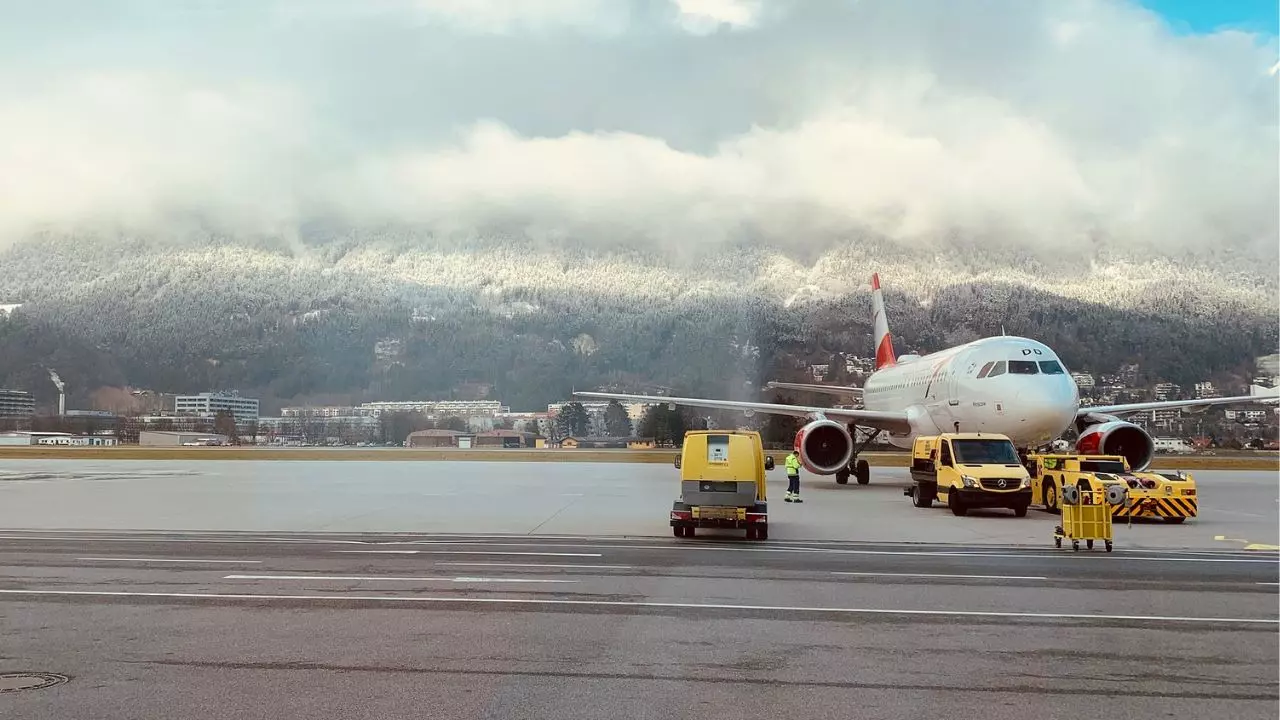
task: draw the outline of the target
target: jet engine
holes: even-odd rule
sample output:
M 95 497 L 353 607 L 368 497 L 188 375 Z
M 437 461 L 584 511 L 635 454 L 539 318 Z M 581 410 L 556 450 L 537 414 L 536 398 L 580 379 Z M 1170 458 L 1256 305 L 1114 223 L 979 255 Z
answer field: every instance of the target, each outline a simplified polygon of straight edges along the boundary
M 1081 431 L 1076 446 L 1076 452 L 1080 454 L 1124 456 L 1132 471 L 1141 471 L 1146 469 L 1154 456 L 1154 444 L 1149 434 L 1139 426 L 1123 420 L 1114 419 L 1088 426 Z
M 847 468 L 853 453 L 853 441 L 847 429 L 841 424 L 832 420 L 822 419 L 810 422 L 797 432 L 794 447 L 804 468 L 810 472 L 819 475 L 831 475 Z

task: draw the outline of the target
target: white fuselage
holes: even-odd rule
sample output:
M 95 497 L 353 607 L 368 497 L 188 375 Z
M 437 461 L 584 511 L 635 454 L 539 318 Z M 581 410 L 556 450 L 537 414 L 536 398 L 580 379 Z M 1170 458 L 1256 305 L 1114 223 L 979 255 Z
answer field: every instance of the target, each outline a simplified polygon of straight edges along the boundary
M 1079 405 L 1078 387 L 1055 353 L 1043 343 L 1023 337 L 990 337 L 921 357 L 904 356 L 898 363 L 875 372 L 864 382 L 863 401 L 864 409 L 906 412 L 913 430 L 909 435 L 888 435 L 891 445 L 909 448 L 917 435 L 957 431 L 964 432 L 989 432 L 1007 435 L 1018 447 L 1031 447 L 1052 441 L 1074 422 Z

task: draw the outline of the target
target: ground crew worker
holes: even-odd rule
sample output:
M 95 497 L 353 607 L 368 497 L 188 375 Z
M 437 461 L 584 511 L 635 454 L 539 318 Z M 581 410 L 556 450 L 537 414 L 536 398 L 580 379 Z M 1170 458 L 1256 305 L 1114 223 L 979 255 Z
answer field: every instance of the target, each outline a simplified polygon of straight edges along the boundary
M 785 502 L 794 502 L 798 503 L 803 502 L 800 497 L 799 493 L 800 489 L 799 476 L 801 464 L 797 454 L 794 450 L 785 458 L 785 466 L 788 479 L 788 490 L 785 498 Z

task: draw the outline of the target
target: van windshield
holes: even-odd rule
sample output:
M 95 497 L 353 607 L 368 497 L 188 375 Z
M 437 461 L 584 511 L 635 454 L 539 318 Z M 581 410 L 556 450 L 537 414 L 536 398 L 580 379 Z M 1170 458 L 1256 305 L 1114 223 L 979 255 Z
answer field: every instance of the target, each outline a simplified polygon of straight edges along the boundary
M 1019 464 L 1019 459 L 1013 444 L 1007 440 L 964 439 L 952 441 L 957 463 L 966 464 Z

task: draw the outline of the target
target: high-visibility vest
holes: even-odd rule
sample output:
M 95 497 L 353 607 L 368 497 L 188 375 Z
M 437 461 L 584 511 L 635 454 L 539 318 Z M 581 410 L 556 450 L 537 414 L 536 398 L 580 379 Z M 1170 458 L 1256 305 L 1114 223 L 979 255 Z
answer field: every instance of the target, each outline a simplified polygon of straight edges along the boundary
M 800 470 L 801 464 L 797 456 L 793 454 L 787 456 L 785 463 L 786 470 L 788 475 L 798 475 Z

